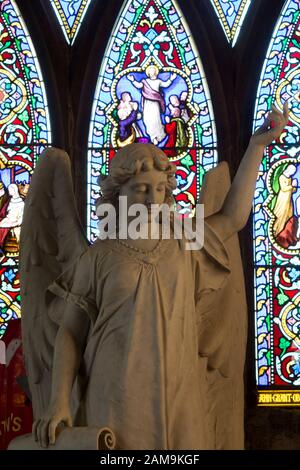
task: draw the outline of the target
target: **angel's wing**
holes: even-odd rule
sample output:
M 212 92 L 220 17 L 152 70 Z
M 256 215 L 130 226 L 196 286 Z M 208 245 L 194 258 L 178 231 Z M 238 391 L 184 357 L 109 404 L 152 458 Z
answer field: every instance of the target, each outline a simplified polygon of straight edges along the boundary
M 238 235 L 236 234 L 229 239 L 225 244 L 229 256 L 231 272 L 227 283 L 221 291 L 217 291 L 211 307 L 209 328 L 199 328 L 199 343 L 200 353 L 207 357 L 208 365 L 207 375 L 208 379 L 208 418 L 210 430 L 211 448 L 228 449 L 241 449 L 244 445 L 244 392 L 243 375 L 246 351 L 247 329 L 247 308 L 243 272 Z M 204 203 L 205 217 L 214 214 L 220 210 L 230 187 L 230 177 L 227 163 L 223 162 L 205 175 L 199 203 Z
M 88 242 L 85 236 L 78 217 L 73 190 L 70 160 L 65 152 L 56 148 L 49 148 L 43 151 L 35 170 L 26 200 L 23 218 L 20 241 L 20 269 L 23 348 L 26 368 L 32 399 L 34 418 L 41 416 L 49 402 L 51 381 L 51 373 L 54 344 L 58 326 L 52 321 L 47 313 L 45 294 L 47 288 L 63 271 L 69 267 L 88 246 Z M 56 316 L 59 320 L 63 314 L 64 306 L 63 300 L 55 299 Z

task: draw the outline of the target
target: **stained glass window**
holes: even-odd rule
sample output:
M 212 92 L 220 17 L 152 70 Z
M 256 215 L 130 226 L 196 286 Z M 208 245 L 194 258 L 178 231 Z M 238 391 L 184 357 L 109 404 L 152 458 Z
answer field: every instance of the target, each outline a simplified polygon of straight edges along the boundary
M 0 338 L 3 337 L 9 321 L 20 317 L 19 265 L 19 246 L 20 228 L 26 195 L 28 190 L 31 175 L 39 154 L 46 144 L 50 142 L 51 138 L 48 109 L 44 87 L 39 66 L 34 49 L 26 28 L 14 1 L 10 0 L 0 2 L 0 41 L 1 45 L 0 54 L 0 261 Z
M 199 193 L 204 173 L 215 165 L 217 161 L 215 125 L 211 102 L 204 72 L 197 50 L 188 27 L 175 0 L 133 0 L 125 2 L 115 26 L 107 48 L 98 79 L 93 106 L 89 137 L 88 172 L 88 236 L 92 242 L 97 236 L 97 217 L 95 213 L 95 201 L 99 196 L 98 176 L 108 173 L 110 161 L 118 148 L 133 142 L 150 142 L 160 147 L 177 166 L 177 186 L 175 196 L 179 212 L 186 215 L 192 212 Z
M 82 22 L 89 6 L 92 0 L 50 0 L 62 29 L 66 39 L 68 43 L 73 44 Z
M 225 34 L 228 41 L 233 47 L 237 40 L 245 17 L 252 0 L 210 0 L 215 10 L 223 29 Z
M 262 123 L 272 103 L 281 109 L 285 101 L 289 100 L 290 113 L 289 122 L 280 138 L 266 149 L 257 182 L 254 205 L 255 309 L 256 335 L 256 372 L 258 391 L 258 401 L 260 405 L 300 405 L 300 393 L 296 393 L 300 386 L 300 225 L 300 154 L 299 139 L 300 105 L 299 95 L 300 91 L 299 69 L 300 49 L 299 38 L 300 0 L 287 0 L 274 31 L 267 54 L 258 88 L 255 112 L 254 129 Z

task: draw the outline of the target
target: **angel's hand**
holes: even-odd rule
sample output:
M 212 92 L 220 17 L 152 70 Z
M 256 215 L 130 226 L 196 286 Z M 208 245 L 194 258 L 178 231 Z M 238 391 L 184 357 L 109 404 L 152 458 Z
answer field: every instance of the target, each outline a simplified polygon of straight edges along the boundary
M 49 445 L 54 445 L 56 440 L 57 429 L 61 423 L 68 427 L 72 427 L 72 420 L 70 410 L 68 405 L 63 406 L 51 406 L 44 416 L 38 420 L 33 423 L 32 433 L 36 442 L 38 442 L 39 446 L 45 448 Z
M 274 140 L 278 138 L 281 134 L 285 126 L 287 125 L 289 112 L 288 107 L 288 102 L 285 102 L 282 114 L 276 107 L 272 105 L 272 110 L 268 115 L 264 123 L 252 136 L 249 143 L 256 145 L 265 147 L 269 145 Z

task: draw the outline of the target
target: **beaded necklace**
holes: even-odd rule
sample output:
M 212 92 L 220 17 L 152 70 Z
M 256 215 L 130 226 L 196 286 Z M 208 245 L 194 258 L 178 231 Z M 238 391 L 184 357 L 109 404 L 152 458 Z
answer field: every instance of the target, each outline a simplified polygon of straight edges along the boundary
M 116 239 L 118 243 L 137 252 L 145 254 L 151 254 L 155 252 L 160 247 L 162 240 L 163 239 L 159 239 L 159 241 L 155 248 L 152 250 L 145 250 L 141 248 L 136 247 L 125 242 L 125 241 L 118 238 Z

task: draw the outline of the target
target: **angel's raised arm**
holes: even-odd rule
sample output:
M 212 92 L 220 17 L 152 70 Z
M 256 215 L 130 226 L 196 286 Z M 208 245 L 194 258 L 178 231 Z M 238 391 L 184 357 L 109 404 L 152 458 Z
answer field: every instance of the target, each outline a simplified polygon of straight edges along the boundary
M 216 231 L 223 240 L 227 239 L 232 235 L 242 229 L 245 225 L 250 214 L 258 171 L 263 155 L 265 147 L 269 145 L 273 140 L 279 137 L 288 122 L 288 106 L 285 102 L 283 113 L 279 112 L 273 105 L 272 109 L 265 122 L 252 136 L 249 144 L 223 205 L 222 209 L 217 213 L 209 217 L 207 221 L 212 228 Z

